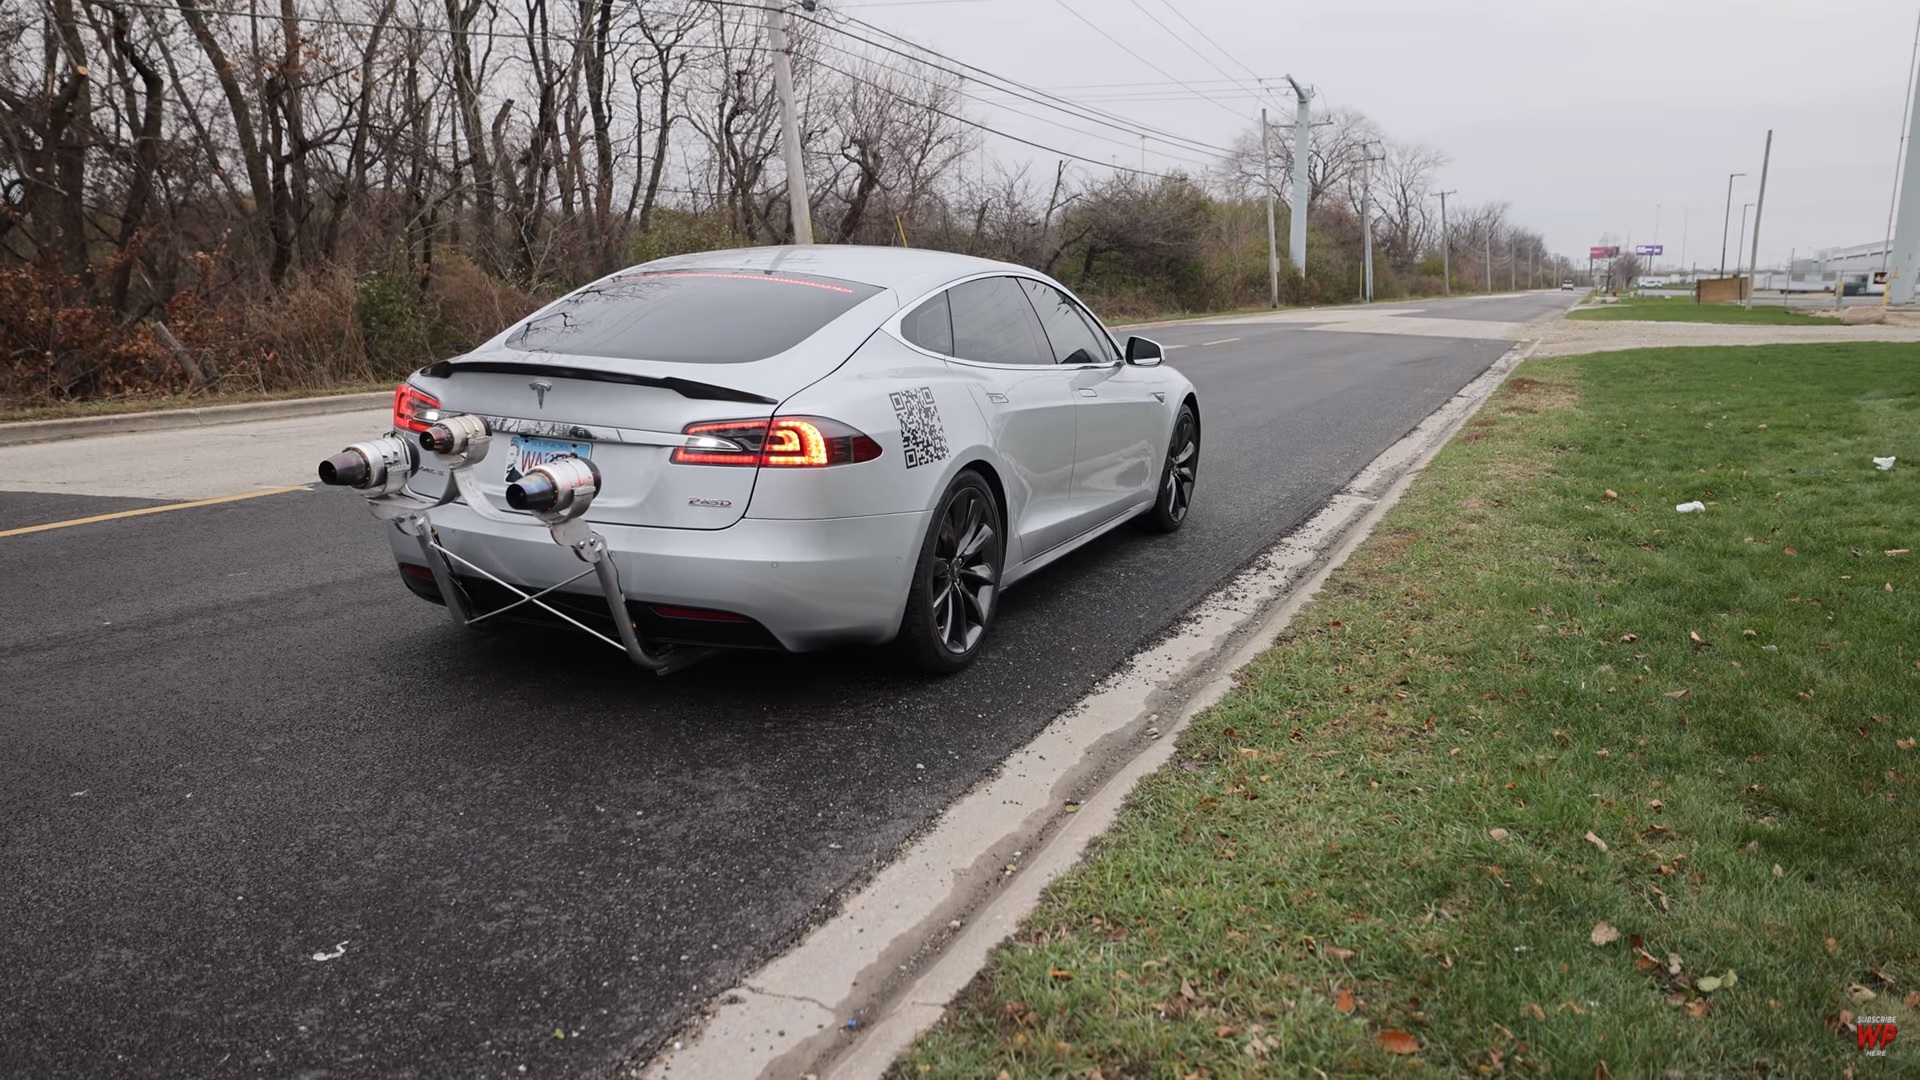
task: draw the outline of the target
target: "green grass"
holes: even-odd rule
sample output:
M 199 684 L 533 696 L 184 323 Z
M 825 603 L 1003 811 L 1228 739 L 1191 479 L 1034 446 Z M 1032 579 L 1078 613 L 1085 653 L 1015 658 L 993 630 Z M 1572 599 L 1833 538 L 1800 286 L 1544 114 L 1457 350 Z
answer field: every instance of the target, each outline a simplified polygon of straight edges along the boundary
M 1885 554 L 1920 543 L 1920 394 L 1909 345 L 1845 345 L 1625 352 L 1527 362 L 1226 700 L 1198 718 L 1082 865 L 1060 881 L 938 1025 L 895 1066 L 895 1077 L 1690 1076 L 1917 1075 L 1920 1059 L 1920 825 L 1920 556 Z M 1899 1016 L 1902 1036 L 1885 1062 L 1864 1060 L 1839 1022 L 1849 1014 Z M 1375 1039 L 1396 1030 L 1418 1042 L 1417 1053 L 1392 1056 Z M 1590 938 L 1603 920 L 1621 936 L 1598 946 Z M 1868 459 L 1891 453 L 1901 464 L 1879 473 Z M 1675 504 L 1698 499 L 1707 512 L 1677 515 Z
M 1617 303 L 1571 311 L 1567 316 L 1571 319 L 1609 321 L 1618 320 L 1694 322 L 1761 325 L 1834 325 L 1832 320 L 1822 319 L 1777 305 L 1757 305 L 1750 311 L 1742 306 L 1733 304 L 1700 304 L 1687 297 L 1639 297 L 1621 299 Z
M 0 422 L 44 420 L 203 407 L 393 390 L 394 382 L 374 384 L 349 384 L 319 388 L 311 387 L 274 391 L 248 391 L 189 396 L 141 397 L 93 401 L 67 402 L 49 405 L 12 405 L 0 403 Z

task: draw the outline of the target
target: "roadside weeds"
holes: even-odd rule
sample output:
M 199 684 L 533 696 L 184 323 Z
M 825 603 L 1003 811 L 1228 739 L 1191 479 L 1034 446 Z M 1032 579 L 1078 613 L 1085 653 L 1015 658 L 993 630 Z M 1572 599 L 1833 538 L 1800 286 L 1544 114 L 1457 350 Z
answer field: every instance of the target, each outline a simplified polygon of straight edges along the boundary
M 1281 641 L 1182 737 L 1174 764 L 1142 783 L 1114 830 L 1048 896 L 931 1033 L 894 1067 L 895 1076 L 1235 1076 L 1308 1071 L 1479 1074 L 1713 1075 L 1763 1066 L 1787 1075 L 1837 1074 L 1859 1058 L 1849 1027 L 1859 1015 L 1892 1015 L 1920 1027 L 1920 923 L 1908 900 L 1920 886 L 1912 775 L 1920 766 L 1920 626 L 1912 506 L 1920 502 L 1920 472 L 1874 470 L 1871 456 L 1920 457 L 1920 398 L 1912 394 L 1910 348 L 1854 345 L 1651 351 L 1528 362 L 1432 466 Z M 1697 498 L 1708 512 L 1676 516 L 1673 506 Z

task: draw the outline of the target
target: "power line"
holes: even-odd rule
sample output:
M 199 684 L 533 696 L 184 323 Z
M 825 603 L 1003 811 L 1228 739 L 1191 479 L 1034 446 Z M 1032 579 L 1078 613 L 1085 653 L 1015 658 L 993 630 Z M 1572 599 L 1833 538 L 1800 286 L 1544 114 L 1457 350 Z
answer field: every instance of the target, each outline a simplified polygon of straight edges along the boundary
M 1263 78 L 1251 68 L 1222 46 L 1189 18 L 1169 0 L 1160 0 L 1163 4 L 1218 51 L 1253 77 L 1257 84 Z
M 1215 61 L 1203 53 L 1156 16 L 1138 0 L 1130 0 L 1134 7 L 1149 18 L 1159 28 L 1204 62 L 1237 85 L 1244 82 L 1233 77 Z
M 960 87 L 954 89 L 958 94 L 988 108 L 998 109 L 1114 145 L 1133 149 L 1132 144 L 1120 140 L 998 102 L 987 100 Z M 925 73 L 914 72 L 882 63 L 852 49 L 822 41 L 821 45 L 838 53 L 902 76 L 919 80 L 932 89 L 938 85 Z M 1214 163 L 1156 150 L 1163 157 L 1208 169 Z M 1143 138 L 1148 137 L 1141 133 L 1133 132 Z
M 1097 24 L 1082 15 L 1063 0 L 1054 0 L 1058 5 L 1118 47 L 1155 71 L 1189 89 L 1193 88 L 1127 46 Z M 1229 112 L 1250 120 L 1255 119 L 1248 114 L 1243 113 L 1195 89 L 1194 92 Z
M 1008 133 L 930 104 L 919 102 L 877 82 L 816 59 L 813 63 L 850 79 L 864 84 L 907 104 L 933 112 L 955 121 L 1058 156 L 1109 169 L 1163 180 L 1172 178 L 1168 175 L 1085 157 Z
M 872 40 L 840 27 L 810 19 L 806 20 L 825 29 L 846 35 L 869 45 L 960 77 L 1002 83 L 1019 89 L 1013 90 L 988 84 L 987 89 L 1008 93 L 1101 125 L 1135 134 L 1146 134 L 1157 141 L 1184 144 L 1203 151 L 1222 154 L 1232 153 L 1229 149 L 1168 131 L 1103 109 L 1083 105 L 1074 100 L 960 60 L 857 17 L 842 15 L 840 19 L 857 24 L 918 52 L 930 55 L 964 70 L 960 71 Z

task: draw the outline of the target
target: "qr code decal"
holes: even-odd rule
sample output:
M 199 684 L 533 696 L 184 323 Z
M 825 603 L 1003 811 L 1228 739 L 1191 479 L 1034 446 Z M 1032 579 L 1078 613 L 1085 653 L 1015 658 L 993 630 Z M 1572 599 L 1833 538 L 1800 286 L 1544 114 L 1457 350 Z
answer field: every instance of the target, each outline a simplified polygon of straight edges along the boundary
M 889 398 L 898 419 L 906 468 L 910 469 L 944 460 L 950 454 L 940 415 L 930 386 L 923 386 L 909 390 L 890 392 Z

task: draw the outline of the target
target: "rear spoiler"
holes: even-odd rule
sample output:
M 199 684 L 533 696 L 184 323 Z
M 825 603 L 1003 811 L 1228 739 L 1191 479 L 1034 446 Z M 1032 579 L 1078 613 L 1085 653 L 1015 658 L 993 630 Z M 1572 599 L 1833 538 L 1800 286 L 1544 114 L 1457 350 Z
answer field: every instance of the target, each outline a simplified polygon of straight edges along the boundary
M 676 377 L 660 377 L 550 364 L 491 360 L 440 361 L 423 369 L 424 374 L 438 379 L 463 372 L 526 375 L 651 387 L 669 390 L 689 399 L 729 401 L 776 406 L 779 399 L 719 385 Z

